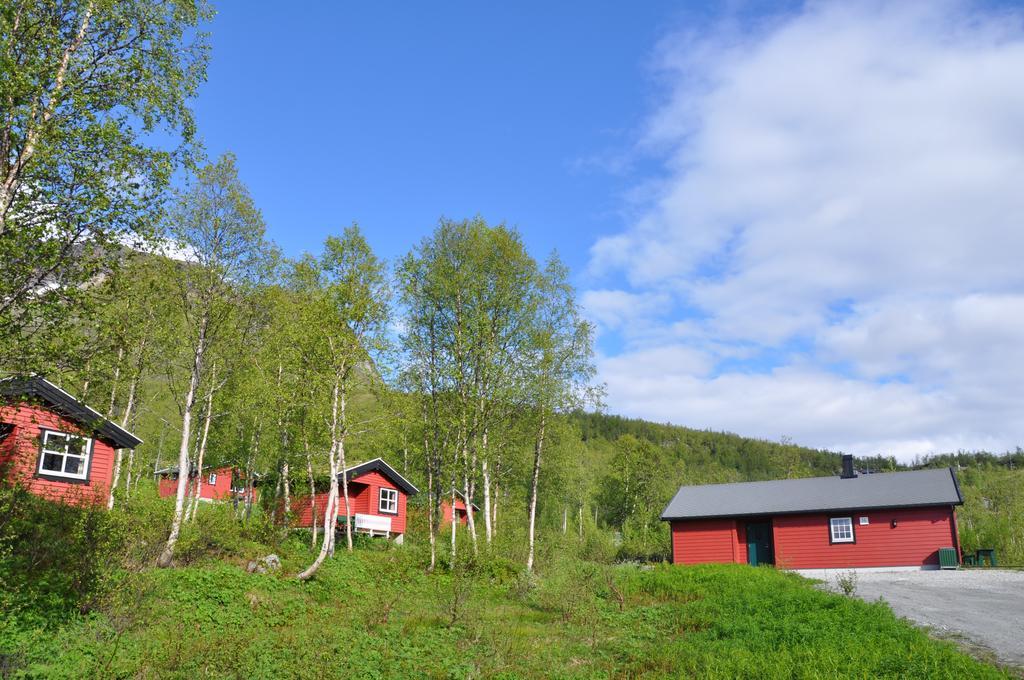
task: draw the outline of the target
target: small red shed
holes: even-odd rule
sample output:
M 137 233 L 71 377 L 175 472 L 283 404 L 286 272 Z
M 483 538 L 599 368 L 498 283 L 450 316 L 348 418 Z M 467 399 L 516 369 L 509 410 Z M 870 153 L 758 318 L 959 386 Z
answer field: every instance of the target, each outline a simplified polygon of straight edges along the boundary
M 785 569 L 822 569 L 884 567 L 939 567 L 939 548 L 960 549 L 955 508 L 963 502 L 955 472 L 950 468 L 887 473 L 856 474 L 851 456 L 843 456 L 843 472 L 840 476 L 681 487 L 660 517 L 671 524 L 672 561 L 677 564 L 726 563 L 772 564 Z
M 76 504 L 106 502 L 112 482 L 116 449 L 133 449 L 142 442 L 139 438 L 125 430 L 44 378 L 32 376 L 27 378 L 14 377 L 0 380 L 0 478 L 22 483 L 31 493 L 52 500 Z
M 196 488 L 198 486 L 201 501 L 226 501 L 232 499 L 232 490 L 233 468 L 229 466 L 203 466 L 201 485 L 199 472 L 194 469 L 190 471 L 189 480 L 186 490 L 186 497 L 194 497 Z M 179 471 L 177 466 L 159 469 L 154 473 L 158 478 L 158 492 L 161 497 L 167 497 L 176 495 L 179 476 Z
M 396 543 L 402 543 L 406 529 L 407 507 L 407 498 L 419 490 L 380 457 L 349 467 L 339 475 L 339 486 L 342 473 L 347 477 L 352 521 L 354 531 L 374 536 L 382 536 L 394 539 Z M 292 526 L 302 528 L 312 528 L 313 509 L 310 496 L 294 498 L 291 505 L 293 517 Z M 315 509 L 318 527 L 323 525 L 323 514 L 327 504 L 328 492 L 322 492 L 315 495 Z M 344 502 L 339 488 L 338 529 L 345 527 Z
M 451 502 L 448 498 L 442 499 L 440 503 L 441 513 L 441 525 L 444 526 L 452 522 L 453 514 L 457 519 L 459 524 L 465 527 L 468 523 L 467 507 L 463 496 L 460 492 L 456 492 L 455 496 L 454 511 Z M 476 503 L 472 504 L 474 515 L 480 511 Z

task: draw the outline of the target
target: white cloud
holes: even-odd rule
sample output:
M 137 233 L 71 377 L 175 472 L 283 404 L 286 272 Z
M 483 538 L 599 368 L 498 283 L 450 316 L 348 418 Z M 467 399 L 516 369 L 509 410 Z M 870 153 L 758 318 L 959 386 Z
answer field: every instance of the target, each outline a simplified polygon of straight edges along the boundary
M 598 241 L 592 248 L 590 269 L 595 276 L 625 274 L 629 290 L 587 293 L 606 321 L 627 332 L 627 353 L 601 362 L 613 410 L 774 438 L 784 432 L 805 443 L 908 453 L 953 446 L 1006 448 L 1024 441 L 1024 314 L 1024 231 L 1019 224 L 1024 211 L 1024 33 L 1020 16 L 961 3 L 819 3 L 749 34 L 672 35 L 658 49 L 668 98 L 651 117 L 643 147 L 664 156 L 666 169 L 643 216 L 626 231 Z M 672 345 L 670 322 L 651 317 L 643 302 L 657 297 L 662 311 L 674 303 L 700 313 L 683 323 L 698 352 L 721 358 L 730 347 L 779 351 L 788 358 L 751 375 L 725 372 L 709 379 L 706 365 L 653 383 L 641 365 L 654 344 Z M 626 319 L 645 333 L 630 342 Z
M 669 297 L 663 294 L 655 293 L 636 294 L 618 290 L 588 290 L 582 294 L 581 301 L 586 314 L 602 328 L 612 330 L 620 329 L 639 319 L 645 319 L 663 312 L 669 303 Z

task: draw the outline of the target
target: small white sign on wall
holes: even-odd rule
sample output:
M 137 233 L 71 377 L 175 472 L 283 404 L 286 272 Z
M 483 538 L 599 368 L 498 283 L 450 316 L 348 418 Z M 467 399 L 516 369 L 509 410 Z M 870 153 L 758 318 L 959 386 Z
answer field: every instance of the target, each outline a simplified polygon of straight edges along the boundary
M 868 525 L 869 523 L 869 518 L 865 516 L 861 516 L 860 518 L 859 516 L 859 524 L 863 526 L 864 525 Z

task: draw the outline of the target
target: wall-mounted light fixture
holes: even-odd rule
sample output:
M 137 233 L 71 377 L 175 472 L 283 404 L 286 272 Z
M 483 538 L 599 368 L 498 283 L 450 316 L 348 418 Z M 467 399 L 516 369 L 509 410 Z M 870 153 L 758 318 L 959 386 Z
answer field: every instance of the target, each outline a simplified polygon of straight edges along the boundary
M 898 524 L 896 519 L 892 519 L 891 522 L 891 528 L 896 529 Z

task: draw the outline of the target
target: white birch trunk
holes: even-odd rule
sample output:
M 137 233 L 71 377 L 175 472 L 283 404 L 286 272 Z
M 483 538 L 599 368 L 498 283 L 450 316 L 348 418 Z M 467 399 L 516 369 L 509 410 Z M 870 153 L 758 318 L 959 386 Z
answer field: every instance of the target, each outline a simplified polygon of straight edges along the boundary
M 428 520 L 430 555 L 430 560 L 428 572 L 432 572 L 436 565 L 437 508 L 438 504 L 434 484 L 433 466 L 427 452 L 428 499 L 429 506 L 428 511 Z M 425 451 L 430 451 L 425 446 Z
M 194 489 L 194 497 L 186 515 L 186 521 L 193 520 L 198 507 L 203 480 L 203 466 L 209 431 L 212 418 L 212 401 L 214 390 L 212 383 L 206 397 L 206 410 L 200 444 L 199 446 L 197 466 L 197 480 Z M 211 381 L 215 381 L 216 377 L 216 362 L 211 366 Z
M 317 526 L 315 480 L 310 449 L 308 440 L 308 436 L 303 437 L 307 467 L 307 471 L 310 493 L 310 508 L 312 528 L 311 543 L 311 548 L 315 546 L 317 541 L 318 530 Z
M 342 381 L 341 388 L 340 410 L 341 416 L 341 429 L 338 439 L 338 450 L 340 454 L 340 463 L 342 474 L 342 484 L 346 521 L 346 533 L 347 551 L 353 552 L 352 522 L 352 517 L 350 500 L 348 490 L 347 474 L 343 474 L 346 468 L 345 440 L 347 432 L 347 415 L 346 408 L 347 400 L 346 385 Z
M 545 433 L 545 416 L 541 415 L 535 448 L 534 463 L 531 483 L 529 509 L 528 528 L 528 555 L 526 567 L 527 572 L 532 572 L 535 558 L 535 534 L 537 499 L 539 476 Z
M 450 537 L 451 543 L 450 549 L 451 553 L 450 568 L 454 569 L 456 557 L 456 535 L 458 520 L 455 508 L 456 493 L 455 490 L 455 480 L 452 479 L 450 499 L 451 507 Z
M 470 465 L 467 460 L 463 476 L 463 497 L 466 507 L 467 525 L 470 534 L 472 547 L 474 555 L 478 554 L 477 536 L 475 526 L 475 519 L 472 504 L 472 499 L 473 495 L 468 472 Z
M 287 458 L 282 465 L 282 467 L 284 502 L 284 512 L 286 516 L 291 512 L 290 495 L 290 480 L 289 482 L 290 468 Z
M 209 321 L 208 312 L 204 312 L 194 355 L 189 385 L 184 402 L 182 428 L 178 462 L 179 475 L 176 493 L 175 508 L 170 534 L 164 549 L 157 561 L 159 567 L 169 567 L 172 562 L 175 548 L 180 532 L 184 511 L 185 496 L 189 474 L 189 444 L 193 411 L 201 375 L 206 342 L 206 332 Z
M 330 487 L 324 515 L 324 535 L 320 551 L 312 564 L 296 577 L 300 580 L 307 580 L 313 576 L 333 548 L 333 536 L 335 532 L 337 513 L 338 487 L 338 465 L 335 446 L 333 441 L 329 451 Z M 339 386 L 336 381 L 333 389 L 332 410 L 332 421 L 331 425 L 332 439 L 336 442 L 339 394 Z
M 120 424 L 123 429 L 127 427 L 134 408 L 137 389 L 141 374 L 141 359 L 140 366 L 130 384 L 126 403 L 124 411 L 122 415 Z M 108 498 L 108 510 L 114 507 L 115 499 L 114 495 L 120 480 L 123 457 L 123 449 L 118 449 L 116 452 L 114 468 L 110 494 Z M 131 465 L 134 459 L 134 449 L 129 454 L 129 460 L 128 465 L 129 471 L 128 475 L 130 479 Z M 126 482 L 126 493 L 129 484 Z
M 484 520 L 485 538 L 486 542 L 490 544 L 493 536 L 492 521 L 492 510 L 490 489 L 491 485 L 489 470 L 486 455 L 481 460 L 481 470 L 483 490 L 483 502 L 484 506 L 483 511 Z M 484 446 L 486 446 L 486 431 L 484 434 Z

